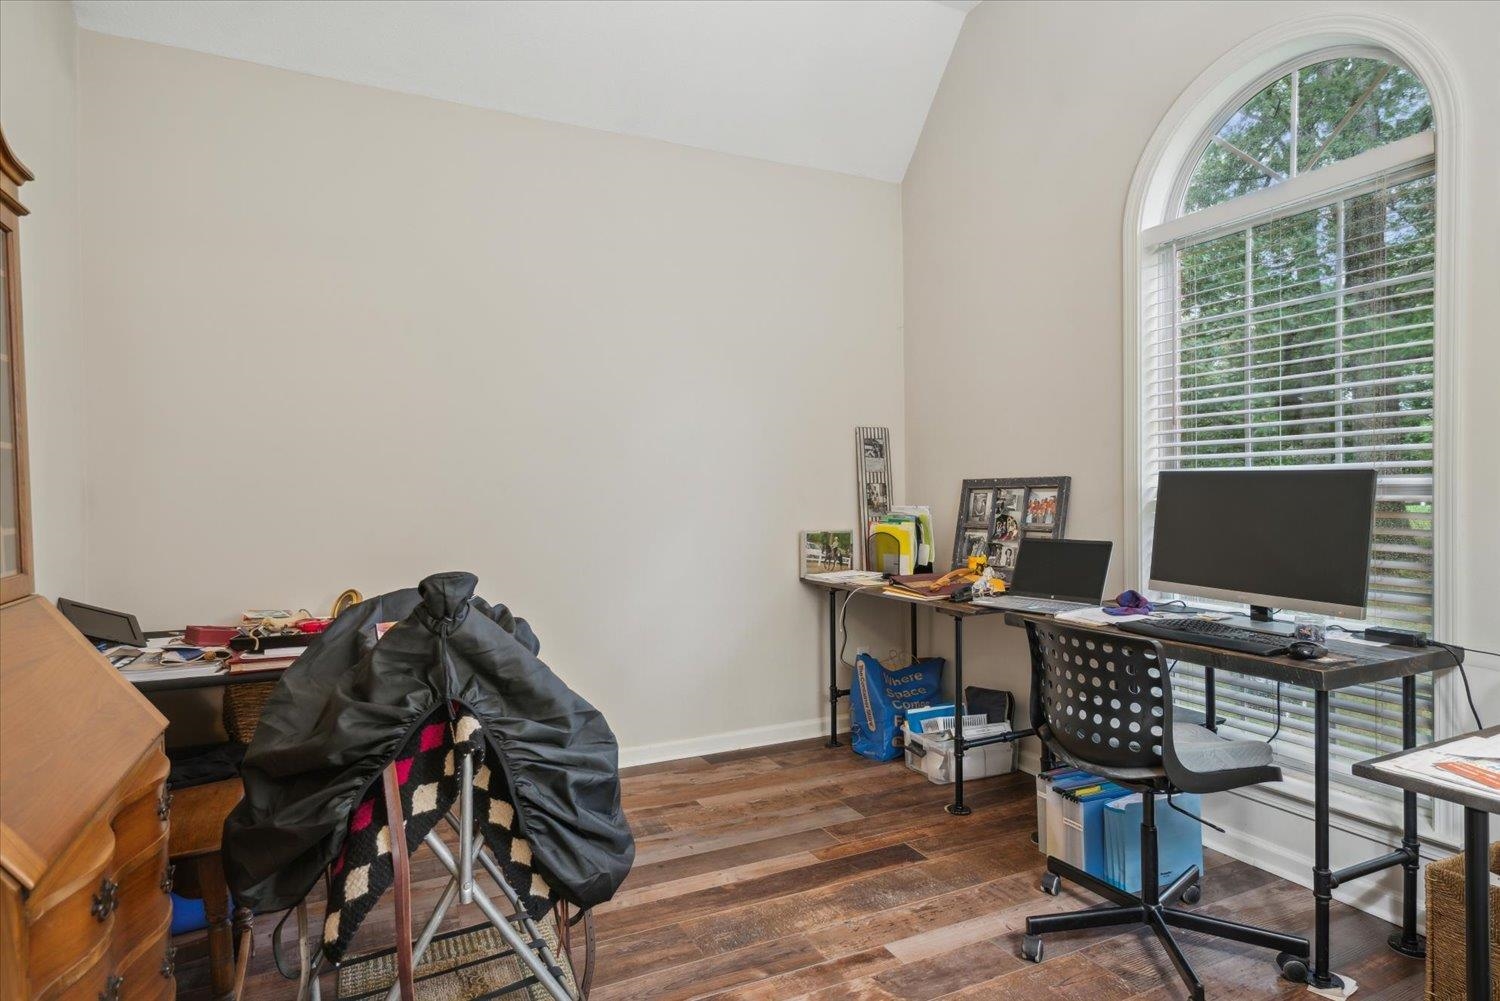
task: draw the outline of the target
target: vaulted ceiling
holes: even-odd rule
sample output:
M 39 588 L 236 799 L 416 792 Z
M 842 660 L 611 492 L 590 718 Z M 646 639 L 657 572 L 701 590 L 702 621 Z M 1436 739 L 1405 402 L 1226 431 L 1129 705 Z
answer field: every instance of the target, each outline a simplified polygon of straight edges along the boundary
M 903 177 L 964 18 L 979 0 L 248 0 L 73 0 L 78 23 L 84 29 L 185 48 L 320 76 L 533 117 L 779 162 L 898 182 Z

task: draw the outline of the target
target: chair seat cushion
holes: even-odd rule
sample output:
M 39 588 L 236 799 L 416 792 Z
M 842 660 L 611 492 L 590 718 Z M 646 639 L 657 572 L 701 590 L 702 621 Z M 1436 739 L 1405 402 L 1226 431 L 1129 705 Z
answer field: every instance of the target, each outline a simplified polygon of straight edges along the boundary
M 1176 722 L 1172 731 L 1175 755 L 1181 768 L 1170 768 L 1174 785 L 1188 792 L 1209 792 L 1222 791 L 1260 782 L 1279 781 L 1281 772 L 1273 763 L 1273 752 L 1270 745 L 1259 740 L 1230 739 L 1199 725 Z

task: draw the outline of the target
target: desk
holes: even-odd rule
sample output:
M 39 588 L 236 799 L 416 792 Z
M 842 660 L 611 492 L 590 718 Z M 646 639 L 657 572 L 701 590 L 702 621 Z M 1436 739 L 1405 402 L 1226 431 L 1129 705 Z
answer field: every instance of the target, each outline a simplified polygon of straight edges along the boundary
M 155 679 L 149 678 L 135 678 L 127 679 L 140 691 L 145 694 L 205 688 L 226 687 L 243 684 L 278 680 L 285 671 L 286 666 L 255 670 L 220 671 L 211 675 Z
M 1315 696 L 1314 782 L 1315 861 L 1313 873 L 1315 905 L 1314 959 L 1307 978 L 1312 986 L 1323 988 L 1343 985 L 1330 969 L 1329 924 L 1332 890 L 1345 883 L 1399 865 L 1403 867 L 1402 930 L 1388 940 L 1393 949 L 1412 958 L 1425 956 L 1425 942 L 1418 933 L 1416 913 L 1419 858 L 1416 792 L 1406 791 L 1403 796 L 1403 840 L 1399 850 L 1334 871 L 1330 869 L 1329 832 L 1329 693 L 1338 689 L 1396 679 L 1402 680 L 1403 747 L 1415 748 L 1417 731 L 1416 676 L 1452 666 L 1464 651 L 1453 646 L 1453 656 L 1441 647 L 1408 648 L 1349 643 L 1330 638 L 1327 649 L 1352 659 L 1348 662 L 1328 665 L 1282 657 L 1266 657 L 1161 638 L 1160 645 L 1168 658 L 1188 661 L 1205 667 L 1206 717 L 1215 720 L 1214 671 L 1225 670 L 1313 689 Z M 1028 613 L 1006 612 L 1005 623 L 1017 627 L 1052 617 Z M 1246 628 L 1258 627 L 1245 617 L 1230 617 L 1225 623 Z M 1089 625 L 1085 627 L 1115 633 L 1114 627 Z M 1139 641 L 1140 635 L 1119 633 Z
M 182 889 L 198 894 L 204 902 L 211 985 L 215 1001 L 226 1001 L 237 996 L 234 942 L 239 938 L 243 952 L 241 967 L 248 961 L 251 914 L 246 908 L 235 911 L 231 922 L 231 902 L 221 854 L 222 832 L 225 820 L 243 796 L 243 786 L 238 777 L 172 790 L 172 820 L 169 837 L 170 859 L 174 868 L 183 870 L 176 880 Z
M 1353 766 L 1354 774 L 1401 788 L 1409 798 L 1421 794 L 1457 803 L 1465 809 L 1465 907 L 1467 996 L 1470 1001 L 1487 1001 L 1490 997 L 1490 933 L 1488 856 L 1489 852 L 1489 813 L 1500 813 L 1500 793 L 1461 790 L 1414 773 L 1394 773 L 1378 767 L 1409 755 L 1408 750 L 1358 763 Z M 1492 736 L 1500 734 L 1500 726 L 1493 726 L 1480 731 L 1427 745 L 1417 750 L 1426 750 L 1472 736 Z
M 917 610 L 921 606 L 952 618 L 954 627 L 953 668 L 955 703 L 962 701 L 963 685 L 963 624 L 966 619 L 1004 613 L 1001 609 L 943 600 L 934 601 L 888 593 L 873 585 L 839 584 L 803 577 L 803 582 L 828 591 L 829 641 L 829 659 L 828 663 L 829 737 L 826 747 L 838 747 L 836 720 L 838 700 L 849 695 L 850 690 L 838 688 L 839 645 L 838 644 L 838 593 L 864 592 L 876 600 L 907 605 L 910 611 L 910 652 L 915 660 L 918 655 L 917 628 Z M 1008 742 L 1029 734 L 1029 730 L 966 741 L 963 734 L 963 713 L 958 711 L 955 715 L 954 752 L 954 801 L 944 808 L 951 814 L 961 816 L 973 812 L 964 804 L 964 755 L 966 750 L 990 744 Z

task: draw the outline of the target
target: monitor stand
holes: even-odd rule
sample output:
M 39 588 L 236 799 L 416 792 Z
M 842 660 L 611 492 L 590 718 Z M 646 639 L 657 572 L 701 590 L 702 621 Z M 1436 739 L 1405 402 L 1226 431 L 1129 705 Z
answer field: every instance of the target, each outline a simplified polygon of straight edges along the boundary
M 1250 606 L 1249 621 L 1245 627 L 1256 631 L 1274 635 L 1291 637 L 1296 629 L 1292 623 L 1275 620 L 1272 608 L 1253 604 Z

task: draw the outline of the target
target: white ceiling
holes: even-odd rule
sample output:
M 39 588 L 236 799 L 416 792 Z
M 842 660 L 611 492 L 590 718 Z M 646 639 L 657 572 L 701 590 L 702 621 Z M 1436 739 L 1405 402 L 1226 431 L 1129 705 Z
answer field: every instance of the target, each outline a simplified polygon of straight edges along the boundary
M 85 29 L 180 47 L 321 76 L 533 117 L 786 163 L 898 182 L 903 177 L 965 15 L 979 0 L 73 0 L 77 21 Z

